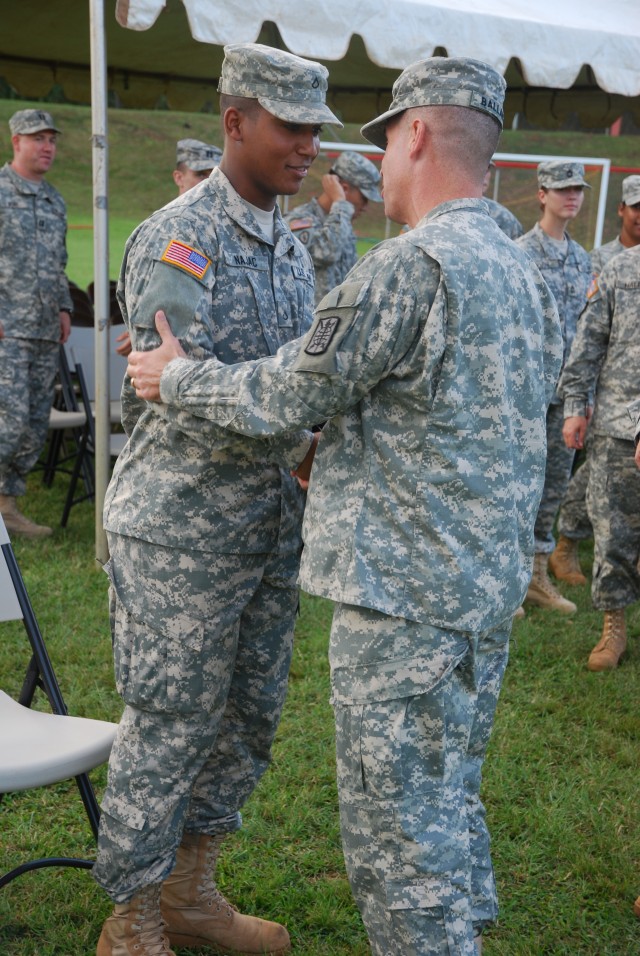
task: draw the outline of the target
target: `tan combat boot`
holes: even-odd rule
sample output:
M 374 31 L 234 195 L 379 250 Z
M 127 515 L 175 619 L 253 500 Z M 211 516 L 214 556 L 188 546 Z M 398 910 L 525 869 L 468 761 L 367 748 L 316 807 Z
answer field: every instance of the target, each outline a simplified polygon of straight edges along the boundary
M 162 886 L 161 909 L 172 946 L 209 947 L 213 952 L 221 954 L 256 954 L 272 956 L 289 953 L 291 949 L 289 935 L 284 926 L 255 917 L 239 914 L 222 895 L 213 880 L 213 872 L 225 835 L 213 837 L 203 834 L 185 833 L 178 851 L 174 870 Z
M 549 568 L 557 579 L 565 581 L 571 585 L 585 585 L 587 580 L 580 567 L 578 556 L 578 542 L 561 535 L 558 540 L 555 548 L 549 559 Z
M 532 579 L 527 592 L 525 600 L 532 605 L 566 614 L 574 614 L 577 610 L 577 606 L 563 597 L 550 580 L 547 573 L 548 554 L 536 553 L 534 557 L 534 567 Z
M 98 944 L 96 956 L 175 956 L 168 939 L 164 932 L 164 925 L 160 913 L 160 902 L 161 884 L 145 887 L 127 903 L 115 905 L 113 914 L 105 921 Z
M 50 527 L 39 525 L 31 521 L 18 510 L 16 497 L 7 495 L 0 494 L 0 511 L 8 532 L 12 534 L 22 535 L 29 538 L 39 538 L 49 536 L 54 532 Z
M 636 900 L 634 904 L 634 913 L 636 917 L 640 918 L 640 895 Z
M 601 671 L 615 669 L 626 648 L 627 640 L 624 608 L 615 610 L 604 610 L 604 622 L 602 634 L 599 642 L 593 649 L 589 657 L 587 666 L 590 671 Z

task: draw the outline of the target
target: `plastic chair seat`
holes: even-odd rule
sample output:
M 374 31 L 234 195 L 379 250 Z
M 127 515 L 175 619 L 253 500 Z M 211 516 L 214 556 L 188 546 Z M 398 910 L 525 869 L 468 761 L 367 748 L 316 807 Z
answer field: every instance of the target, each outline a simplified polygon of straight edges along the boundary
M 0 690 L 0 726 L 4 729 L 0 739 L 0 793 L 8 793 L 46 785 L 71 778 L 95 768 L 108 760 L 117 727 L 115 723 L 105 721 L 38 711 L 22 705 Z

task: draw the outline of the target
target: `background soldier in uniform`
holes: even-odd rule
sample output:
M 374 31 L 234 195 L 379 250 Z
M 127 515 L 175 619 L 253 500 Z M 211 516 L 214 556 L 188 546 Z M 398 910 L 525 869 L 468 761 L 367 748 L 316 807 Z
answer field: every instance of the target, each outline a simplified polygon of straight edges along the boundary
M 579 162 L 549 161 L 538 165 L 538 196 L 542 210 L 541 220 L 517 242 L 531 257 L 542 273 L 555 297 L 563 330 L 565 363 L 569 355 L 579 316 L 585 307 L 587 290 L 592 276 L 589 254 L 566 232 L 567 225 L 579 214 L 584 198 L 584 190 L 588 185 L 584 178 L 584 168 Z M 562 437 L 562 404 L 556 395 L 549 407 L 547 418 L 547 455 L 545 484 L 535 529 L 535 549 L 533 577 L 526 596 L 527 603 L 572 615 L 577 609 L 576 605 L 563 597 L 548 577 L 548 559 L 556 546 L 552 528 L 570 481 L 574 452 L 566 447 Z
M 218 362 L 169 361 L 181 353 L 163 315 L 156 318 L 166 340 L 158 351 L 132 354 L 129 368 L 143 397 L 162 400 L 175 415 L 182 409 L 262 440 L 326 418 L 314 464 L 305 518 L 301 586 L 336 602 L 330 644 L 343 846 L 350 882 L 376 956 L 474 956 L 474 938 L 496 917 L 497 904 L 484 811 L 479 795 L 481 770 L 506 662 L 512 618 L 530 581 L 534 523 L 544 479 L 545 415 L 560 369 L 563 342 L 555 303 L 538 270 L 488 215 L 481 197 L 483 177 L 500 134 L 505 82 L 492 68 L 475 60 L 435 57 L 410 66 L 395 82 L 390 110 L 363 128 L 364 137 L 386 150 L 382 165 L 385 212 L 410 231 L 373 248 L 318 305 L 313 327 L 302 342 L 285 345 L 275 357 L 227 369 Z
M 379 190 L 380 176 L 378 168 L 367 158 L 353 151 L 342 152 L 329 173 L 322 177 L 323 192 L 308 202 L 293 209 L 287 215 L 286 220 L 293 232 L 306 246 L 314 263 L 315 277 L 315 303 L 319 302 L 326 293 L 341 282 L 357 260 L 356 239 L 352 225 L 353 220 L 366 208 L 368 201 L 381 202 L 382 198 Z
M 590 398 L 597 387 L 593 416 L 589 425 L 587 506 L 594 532 L 594 554 L 592 596 L 594 606 L 604 611 L 604 623 L 601 638 L 590 654 L 587 667 L 593 671 L 615 669 L 626 648 L 625 608 L 640 598 L 640 575 L 637 568 L 640 555 L 640 478 L 634 462 L 634 443 L 630 429 L 627 406 L 637 393 L 636 378 L 640 349 L 638 322 L 640 314 L 640 245 L 617 255 L 606 265 L 590 291 L 589 304 L 581 319 L 571 355 L 560 380 L 559 392 L 564 400 L 564 436 L 569 449 L 583 448 L 587 424 L 587 410 Z
M 197 185 L 209 176 L 211 172 L 219 163 L 223 153 L 217 146 L 208 144 L 195 139 L 182 139 L 177 142 L 176 153 L 176 167 L 173 172 L 173 178 L 180 195 Z
M 72 303 L 64 269 L 67 262 L 66 239 L 66 208 L 63 198 L 44 178 L 55 159 L 58 129 L 49 113 L 34 108 L 16 112 L 9 121 L 14 158 L 0 170 L 0 322 L 5 332 L 0 338 L 0 511 L 9 532 L 35 538 L 50 535 L 53 529 L 32 522 L 19 511 L 16 498 L 25 494 L 27 476 L 36 463 L 46 440 L 58 361 L 59 344 L 69 338 Z
M 312 433 L 298 430 L 269 443 L 206 433 L 204 423 L 174 410 L 138 402 L 127 379 L 123 388 L 123 423 L 130 440 L 116 464 L 105 502 L 104 522 L 110 547 L 111 606 L 116 682 L 126 705 L 111 756 L 94 876 L 117 904 L 100 937 L 97 956 L 171 953 L 170 945 L 208 946 L 225 953 L 288 953 L 290 936 L 282 925 L 237 913 L 218 892 L 211 874 L 223 839 L 241 825 L 240 809 L 266 769 L 285 696 L 298 598 L 297 582 L 304 497 L 290 471 L 304 459 L 312 444 Z M 276 206 L 277 195 L 297 192 L 319 150 L 321 123 L 341 125 L 325 104 L 328 71 L 318 64 L 259 44 L 226 46 L 219 88 L 225 143 L 223 158 L 210 177 L 153 215 L 134 232 L 127 245 L 117 294 L 136 349 L 157 344 L 155 310 L 164 305 L 188 354 L 195 358 L 215 356 L 227 364 L 267 356 L 309 328 L 313 306 L 313 271 L 307 251 L 293 237 Z
M 558 541 L 549 561 L 549 566 L 554 576 L 571 584 L 586 584 L 586 579 L 579 566 L 578 545 L 580 540 L 591 540 L 593 533 L 586 506 L 586 493 L 589 469 L 587 459 L 572 476 L 558 516 Z M 640 176 L 634 175 L 625 178 L 622 183 L 622 199 L 618 206 L 618 214 L 621 220 L 621 232 L 615 239 L 593 250 L 590 255 L 594 274 L 596 278 L 608 262 L 622 251 L 640 244 Z

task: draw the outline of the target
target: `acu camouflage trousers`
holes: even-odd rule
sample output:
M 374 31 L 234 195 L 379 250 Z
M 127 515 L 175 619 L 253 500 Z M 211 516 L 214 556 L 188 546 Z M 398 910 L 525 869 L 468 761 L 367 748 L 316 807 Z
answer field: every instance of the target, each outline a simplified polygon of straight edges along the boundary
M 373 956 L 475 956 L 474 936 L 496 918 L 498 909 L 484 808 L 479 795 L 482 769 L 507 660 L 511 620 L 494 630 L 478 635 L 454 632 L 391 617 L 367 609 L 337 605 L 332 628 L 330 649 L 342 839 L 348 878 L 369 937 Z
M 640 557 L 640 473 L 634 462 L 635 442 L 594 434 L 590 440 L 588 451 L 590 468 L 587 492 L 587 508 L 593 526 L 594 542 L 594 555 L 592 585 L 592 600 L 595 608 L 612 610 L 624 608 L 640 598 L 640 575 L 638 571 L 638 561 Z
M 564 407 L 561 403 L 549 405 L 546 422 L 547 452 L 544 487 L 534 527 L 534 548 L 536 553 L 551 553 L 556 546 L 553 531 L 555 520 L 566 493 L 570 480 L 575 451 L 566 447 L 562 435 L 564 421 Z
M 95 878 L 115 902 L 126 902 L 143 886 L 162 882 L 171 873 L 183 830 L 214 835 L 240 828 L 240 809 L 266 769 L 285 698 L 298 599 L 297 580 L 299 553 L 279 555 L 182 552 L 110 533 L 110 593 L 116 685 L 126 704 L 110 759 L 108 782 L 102 809 Z
M 0 339 L 0 494 L 11 496 L 21 496 L 25 493 L 27 476 L 35 465 L 46 441 L 53 398 L 54 383 L 58 368 L 59 345 L 55 343 L 41 340 L 7 338 Z

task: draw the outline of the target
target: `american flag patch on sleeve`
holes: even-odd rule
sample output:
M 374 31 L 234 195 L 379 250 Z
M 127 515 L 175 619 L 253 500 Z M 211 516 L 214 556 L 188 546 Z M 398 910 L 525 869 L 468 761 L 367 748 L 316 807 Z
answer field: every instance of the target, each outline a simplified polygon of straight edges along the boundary
M 211 260 L 201 253 L 189 246 L 176 240 L 172 240 L 168 245 L 163 254 L 161 260 L 181 268 L 187 272 L 200 279 L 204 276 L 211 262 Z

